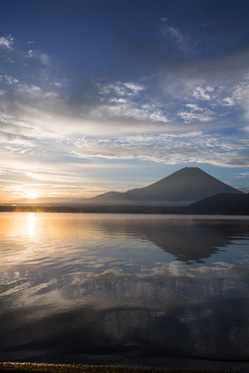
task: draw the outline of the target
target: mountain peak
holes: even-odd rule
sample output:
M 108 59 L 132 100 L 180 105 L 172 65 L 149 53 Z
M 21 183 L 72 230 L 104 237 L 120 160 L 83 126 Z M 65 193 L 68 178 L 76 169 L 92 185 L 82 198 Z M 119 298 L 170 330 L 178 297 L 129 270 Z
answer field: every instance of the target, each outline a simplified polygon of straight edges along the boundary
M 115 192 L 115 197 L 112 201 L 111 193 L 98 196 L 91 199 L 99 202 L 101 201 L 106 202 L 135 202 L 143 204 L 156 202 L 157 203 L 175 203 L 179 205 L 179 203 L 185 204 L 190 203 L 221 193 L 228 193 L 243 194 L 242 192 L 220 181 L 199 168 L 197 167 L 185 167 L 154 183 L 142 188 L 138 188 L 130 190 L 125 193 L 119 193 Z M 107 200 L 107 194 L 108 196 L 108 201 Z

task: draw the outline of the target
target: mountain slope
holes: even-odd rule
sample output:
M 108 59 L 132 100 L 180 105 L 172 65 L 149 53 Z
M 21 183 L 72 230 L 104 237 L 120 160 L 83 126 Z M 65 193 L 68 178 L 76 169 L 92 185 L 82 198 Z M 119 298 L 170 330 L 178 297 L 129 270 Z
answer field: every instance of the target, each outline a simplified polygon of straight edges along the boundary
M 135 196 L 132 195 L 127 192 L 122 193 L 120 192 L 111 191 L 97 196 L 90 199 L 91 201 L 98 202 L 112 202 L 110 203 L 121 202 L 133 201 L 135 202 L 137 200 Z
M 215 178 L 198 168 L 190 167 L 186 167 L 153 184 L 143 188 L 131 190 L 127 192 L 141 200 L 168 201 L 197 201 L 210 196 L 220 193 L 230 193 L 243 194 L 243 193 L 234 188 L 231 187 Z
M 196 202 L 192 204 L 186 208 L 189 213 L 197 214 L 201 214 L 228 215 L 239 215 L 237 214 L 246 215 L 249 213 L 249 194 L 240 194 L 222 193 L 204 199 L 200 201 Z
M 91 198 L 91 201 L 96 202 L 110 202 L 114 203 L 123 202 L 151 203 L 156 202 L 177 202 L 175 203 L 184 202 L 194 202 L 221 193 L 244 194 L 236 189 L 229 186 L 196 167 L 186 167 L 154 183 L 143 188 L 139 188 L 130 190 L 125 193 L 111 192 L 107 193 Z

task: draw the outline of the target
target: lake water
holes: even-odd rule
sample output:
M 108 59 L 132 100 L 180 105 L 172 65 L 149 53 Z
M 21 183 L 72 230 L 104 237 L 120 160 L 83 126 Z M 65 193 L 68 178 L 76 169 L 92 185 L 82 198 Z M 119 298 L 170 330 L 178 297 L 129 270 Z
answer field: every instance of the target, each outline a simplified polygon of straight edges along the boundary
M 229 361 L 245 362 L 249 360 L 249 218 L 200 217 L 196 216 L 127 215 L 24 213 L 0 213 L 0 361 L 26 361 L 68 363 L 140 363 L 144 361 L 149 365 L 156 365 L 165 358 L 174 361 L 186 360 Z

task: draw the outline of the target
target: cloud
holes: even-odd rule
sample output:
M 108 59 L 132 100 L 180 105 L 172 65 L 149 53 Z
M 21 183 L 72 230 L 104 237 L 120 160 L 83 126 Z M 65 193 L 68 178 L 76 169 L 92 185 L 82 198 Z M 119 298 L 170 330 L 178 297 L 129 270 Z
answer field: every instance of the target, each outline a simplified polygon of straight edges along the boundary
M 33 85 L 22 84 L 18 84 L 17 90 L 18 92 L 27 94 L 34 95 L 39 94 L 41 92 L 41 88 L 37 86 Z
M 211 98 L 211 97 L 210 93 L 214 91 L 214 88 L 208 86 L 204 88 L 200 87 L 196 87 L 196 88 L 193 94 L 193 97 L 197 99 L 208 100 L 208 102 Z
M 224 105 L 225 106 L 233 106 L 234 105 L 234 101 L 233 98 L 229 97 L 227 97 L 223 99 Z
M 195 104 L 186 104 L 185 106 L 191 110 L 189 111 L 180 111 L 176 114 L 181 118 L 184 119 L 185 123 L 189 123 L 194 121 L 205 122 L 209 122 L 215 120 L 215 114 L 212 110 L 204 108 L 202 108 Z
M 179 46 L 184 42 L 184 38 L 180 31 L 176 27 L 170 26 L 166 26 L 168 27 L 163 26 L 161 29 L 161 32 L 164 37 L 169 38 L 175 42 Z M 165 22 L 169 20 L 166 18 L 161 19 L 162 20 L 160 21 Z
M 123 104 L 127 103 L 127 99 L 122 98 L 118 98 L 114 97 L 115 98 L 111 98 L 109 101 L 110 103 L 114 103 Z
M 93 108 L 90 113 L 90 114 L 93 119 L 106 120 L 124 119 L 126 118 L 131 120 L 132 119 L 136 121 L 161 122 L 168 123 L 168 118 L 162 110 L 156 110 L 153 108 L 145 108 L 133 101 L 129 99 L 125 99 L 111 98 L 110 101 L 111 104 L 106 103 L 97 107 Z
M 67 79 L 62 80 L 64 81 L 52 82 L 51 85 L 53 85 L 60 89 L 64 87 L 65 85 L 65 80 Z
M 221 135 L 213 135 L 200 131 L 181 134 L 136 135 L 132 136 L 125 136 L 115 139 L 105 138 L 99 139 L 86 137 L 76 140 L 71 139 L 72 154 L 81 158 L 90 159 L 98 158 L 109 159 L 125 159 L 123 160 L 134 159 L 174 165 L 180 163 L 207 163 L 219 166 L 228 167 L 236 167 L 249 165 L 248 140 L 242 141 L 233 137 L 225 141 Z
M 124 86 L 129 89 L 132 93 L 132 94 L 137 95 L 142 91 L 145 90 L 145 87 L 143 86 L 133 82 L 128 82 L 130 83 L 123 83 Z M 128 92 L 128 95 L 130 95 L 130 92 Z
M 194 121 L 201 122 L 209 122 L 215 119 L 216 118 L 212 115 L 214 114 L 211 110 L 209 116 L 208 113 L 204 114 L 190 112 L 184 111 L 180 111 L 177 115 L 184 120 L 185 123 L 189 123 Z
M 135 82 L 122 82 L 118 81 L 111 84 L 103 85 L 99 83 L 96 84 L 99 90 L 100 94 L 106 94 L 115 93 L 119 95 L 120 96 L 138 96 L 141 91 L 145 90 L 145 87 Z
M 6 84 L 13 85 L 11 84 L 16 84 L 20 81 L 19 80 L 10 76 L 6 75 L 4 75 L 4 81 Z
M 249 74 L 245 74 L 243 77 L 243 80 L 240 81 L 235 88 L 232 96 L 232 100 L 244 110 L 244 116 L 247 121 L 249 118 Z
M 33 56 L 33 50 L 29 50 L 26 56 L 29 58 L 32 58 Z
M 20 351 L 23 339 L 31 344 L 36 343 L 44 357 L 43 341 L 42 337 L 46 334 L 46 341 L 53 347 L 56 336 L 60 344 L 61 338 L 61 317 L 64 322 L 64 332 L 70 339 L 69 347 L 63 341 L 59 346 L 66 356 L 70 356 L 74 343 L 78 344 L 80 335 L 81 346 L 87 345 L 87 351 L 96 352 L 96 342 L 100 351 L 106 351 L 106 339 L 110 353 L 115 349 L 121 353 L 124 345 L 127 351 L 134 351 L 134 346 L 143 356 L 148 356 L 148 342 L 152 353 L 168 356 L 173 351 L 177 356 L 224 360 L 234 359 L 238 368 L 238 360 L 244 362 L 248 355 L 247 344 L 240 343 L 248 339 L 248 271 L 246 267 L 217 262 L 210 266 L 206 265 L 188 266 L 175 261 L 166 263 L 158 262 L 148 265 L 146 260 L 128 260 L 124 257 L 115 257 L 110 259 L 110 250 L 107 257 L 101 244 L 102 254 L 98 256 L 92 249 L 93 237 L 97 230 L 99 239 L 111 236 L 115 247 L 115 239 L 120 243 L 120 235 L 134 239 L 139 248 L 145 246 L 144 237 L 136 233 L 142 229 L 134 224 L 131 233 L 125 219 L 115 224 L 110 220 L 105 223 L 97 217 L 90 222 L 82 219 L 81 234 L 70 240 L 68 230 L 64 230 L 63 239 L 58 239 L 56 254 L 48 234 L 47 257 L 62 255 L 66 241 L 71 249 L 66 252 L 71 271 L 65 274 L 53 271 L 51 275 L 42 277 L 38 271 L 29 272 L 25 265 L 34 252 L 27 249 L 28 243 L 19 254 L 17 271 L 6 271 L 2 299 L 6 322 L 2 329 L 2 339 L 9 349 Z M 57 232 L 63 228 L 64 222 L 50 219 L 50 231 Z M 12 312 L 9 312 L 8 294 L 11 286 L 11 291 L 15 293 L 12 304 Z M 32 327 L 35 333 L 27 332 L 27 316 L 32 317 Z M 82 238 L 91 245 L 82 254 Z M 23 337 L 21 342 L 15 341 L 17 327 Z M 157 338 L 153 332 L 144 338 L 144 330 L 156 330 Z M 20 232 L 20 226 L 10 238 L 14 241 Z M 58 306 L 61 312 L 58 322 L 52 312 L 58 312 Z M 77 323 L 77 327 L 72 328 L 72 320 L 85 320 Z M 75 310 L 75 299 L 80 304 L 79 311 Z M 39 307 L 40 313 L 33 312 L 34 307 Z M 100 333 L 92 333 L 91 325 Z M 44 221 L 38 222 L 45 231 Z M 26 227 L 21 234 L 26 235 Z M 157 258 L 157 250 L 152 254 Z M 36 342 L 39 335 L 41 343 Z M 135 268 L 135 273 L 132 269 L 131 263 Z M 27 312 L 27 301 L 30 307 Z M 51 335 L 51 324 L 54 330 Z
M 179 43 L 182 43 L 183 39 L 183 37 L 181 33 L 177 29 L 173 27 L 169 27 L 168 29 L 167 27 L 167 31 L 169 35 Z
M 55 182 L 57 178 L 71 182 L 80 182 L 88 165 L 99 164 L 98 172 L 108 164 L 110 168 L 119 163 L 121 167 L 153 162 L 157 164 L 172 165 L 192 163 L 201 163 L 227 167 L 242 167 L 249 165 L 248 146 L 240 131 L 246 128 L 245 119 L 249 118 L 249 77 L 240 71 L 227 80 L 222 76 L 215 74 L 216 80 L 213 79 L 213 58 L 202 75 L 203 61 L 194 59 L 192 66 L 187 57 L 185 66 L 180 59 L 167 70 L 159 62 L 153 74 L 139 75 L 135 78 L 117 79 L 110 80 L 98 77 L 93 81 L 85 77 L 78 81 L 68 71 L 61 69 L 61 65 L 45 53 L 31 49 L 26 47 L 19 53 L 15 61 L 16 70 L 7 70 L 5 75 L 0 76 L 0 117 L 1 143 L 0 156 L 8 165 L 17 164 L 20 170 L 26 170 L 34 180 Z M 185 43 L 180 29 L 170 27 L 167 37 L 178 43 Z M 233 131 L 233 140 L 226 130 Z M 173 57 L 182 56 L 179 50 Z M 31 165 L 29 171 L 25 164 Z M 62 171 L 63 164 L 67 172 Z M 236 124 L 233 118 L 236 113 Z M 163 54 L 161 62 L 165 62 Z M 91 173 L 89 166 L 88 177 Z M 75 170 L 70 173 L 70 168 Z
M 221 106 L 228 106 L 235 108 L 238 103 L 233 95 L 232 88 L 225 85 L 213 85 L 204 78 L 188 76 L 183 69 L 183 74 L 178 76 L 164 72 L 135 80 L 120 80 L 104 83 L 100 79 L 83 85 L 78 88 L 73 81 L 67 78 L 66 86 L 65 81 L 65 74 L 53 74 L 53 71 L 59 71 L 57 62 L 53 60 L 45 53 L 28 49 L 28 57 L 27 66 L 35 66 L 33 83 L 23 81 L 19 78 L 9 76 L 3 77 L 2 83 L 8 85 L 8 89 L 0 87 L 4 97 L 2 104 L 7 115 L 11 115 L 26 123 L 31 128 L 39 129 L 39 132 L 65 131 L 71 122 L 72 131 L 85 132 L 89 136 L 91 127 L 93 132 L 97 130 L 100 134 L 105 133 L 118 133 L 132 130 L 151 131 L 154 124 L 154 131 L 160 130 L 159 126 L 165 125 L 169 131 L 179 128 L 182 122 L 179 118 L 187 124 L 194 123 L 208 123 L 213 127 L 215 118 L 220 117 L 219 111 Z M 176 35 L 176 28 L 170 32 Z M 178 109 L 184 105 L 184 109 Z M 228 111 L 224 115 L 229 116 Z M 231 105 L 233 99 L 235 104 Z
M 120 121 L 124 120 L 127 126 L 127 120 L 132 121 L 134 125 L 137 121 L 158 122 L 162 122 L 166 123 L 169 121 L 166 112 L 159 103 L 159 105 L 151 104 L 149 100 L 146 97 L 146 87 L 136 82 L 122 82 L 118 81 L 111 84 L 104 85 L 106 84 L 95 83 L 101 100 L 95 102 L 95 103 L 92 107 L 88 105 L 89 115 L 92 120 L 119 120 L 119 127 L 120 125 Z M 143 97 L 141 94 L 143 92 Z
M 14 43 L 14 38 L 9 35 L 6 37 L 0 37 L 0 47 L 6 48 L 10 50 L 12 50 L 12 47 Z
M 204 109 L 200 107 L 199 107 L 195 104 L 186 104 L 185 106 L 191 109 L 193 110 L 191 111 L 203 111 Z
M 9 133 L 0 132 L 0 143 L 2 147 L 2 149 L 6 149 L 10 147 L 10 145 L 12 146 L 13 150 L 19 152 L 23 152 L 23 153 L 36 146 L 36 139 L 35 141 L 29 138 L 27 138 L 23 136 L 14 135 Z
M 169 121 L 167 117 L 166 117 L 164 112 L 161 110 L 155 110 L 150 113 L 148 118 L 150 118 L 148 119 L 154 122 L 161 122 L 168 123 Z

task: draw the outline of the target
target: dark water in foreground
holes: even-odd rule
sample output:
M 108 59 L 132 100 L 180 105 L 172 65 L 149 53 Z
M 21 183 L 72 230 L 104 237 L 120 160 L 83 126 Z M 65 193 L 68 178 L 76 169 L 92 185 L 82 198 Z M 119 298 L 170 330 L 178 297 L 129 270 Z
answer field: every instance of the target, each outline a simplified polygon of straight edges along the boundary
M 0 360 L 48 362 L 100 363 L 125 360 L 131 362 L 143 357 L 150 360 L 166 357 L 175 358 L 208 359 L 249 361 L 249 220 L 215 217 L 203 218 L 197 217 L 125 215 L 0 213 Z

